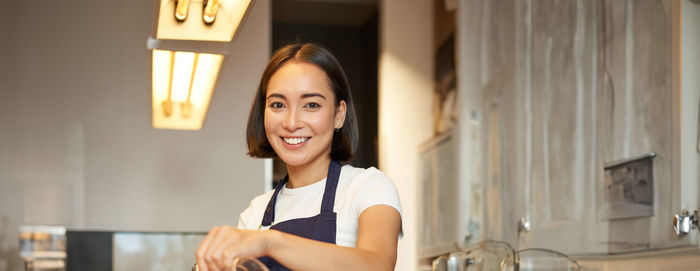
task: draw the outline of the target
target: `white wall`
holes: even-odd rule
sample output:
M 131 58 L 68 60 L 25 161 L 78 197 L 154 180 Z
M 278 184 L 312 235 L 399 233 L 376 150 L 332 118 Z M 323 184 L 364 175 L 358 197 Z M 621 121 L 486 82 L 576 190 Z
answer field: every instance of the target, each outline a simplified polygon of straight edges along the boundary
M 395 270 L 417 270 L 417 234 L 418 197 L 416 188 L 418 183 L 418 162 L 417 157 L 419 144 L 432 137 L 433 133 L 432 115 L 433 89 L 432 73 L 433 69 L 432 26 L 432 1 L 416 0 L 404 1 L 386 0 L 381 2 L 380 27 L 379 86 L 379 168 L 391 177 L 397 186 L 401 200 L 403 212 L 403 225 L 404 237 L 399 243 L 398 258 Z
M 152 32 L 153 1 L 64 1 L 8 1 L 3 5 L 7 11 L 0 21 L 0 219 L 0 260 L 16 257 L 17 226 L 23 224 L 56 224 L 75 229 L 94 229 L 152 231 L 207 231 L 212 225 L 237 222 L 237 216 L 254 196 L 263 192 L 263 160 L 246 157 L 245 127 L 252 97 L 269 54 L 271 18 L 269 0 L 258 0 L 223 66 L 202 131 L 159 130 L 151 128 L 150 83 L 150 51 L 146 51 L 146 40 Z

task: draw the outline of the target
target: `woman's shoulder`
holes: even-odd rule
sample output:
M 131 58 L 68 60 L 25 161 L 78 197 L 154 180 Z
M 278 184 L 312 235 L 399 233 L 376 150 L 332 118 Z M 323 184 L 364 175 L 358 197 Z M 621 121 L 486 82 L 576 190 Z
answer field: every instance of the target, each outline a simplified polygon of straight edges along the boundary
M 262 218 L 265 209 L 274 191 L 275 190 L 271 190 L 264 193 L 255 197 L 250 203 L 250 204 L 244 211 L 240 213 L 239 228 L 248 229 L 253 229 L 252 226 L 258 225 Z
M 355 167 L 350 165 L 346 165 L 342 167 L 340 178 L 340 183 L 344 182 L 351 186 L 358 186 L 365 187 L 377 185 L 389 185 L 394 186 L 393 181 L 386 174 L 374 167 L 364 168 Z
M 372 167 L 365 168 L 357 167 L 347 164 L 342 167 L 341 174 L 340 178 L 358 179 L 356 178 L 367 179 L 377 178 L 386 179 L 390 179 L 387 175 L 376 168 Z
M 266 207 L 274 192 L 274 189 L 259 195 L 252 199 L 249 208 L 259 209 L 255 207 L 257 207 L 262 206 L 263 210 Z
M 368 168 L 359 168 L 347 165 L 341 170 L 339 188 L 344 197 L 350 199 L 353 203 L 354 212 L 358 215 L 367 208 L 377 205 L 388 205 L 395 208 L 401 215 L 401 210 L 399 197 L 397 189 L 394 183 L 389 176 L 376 168 L 372 167 Z

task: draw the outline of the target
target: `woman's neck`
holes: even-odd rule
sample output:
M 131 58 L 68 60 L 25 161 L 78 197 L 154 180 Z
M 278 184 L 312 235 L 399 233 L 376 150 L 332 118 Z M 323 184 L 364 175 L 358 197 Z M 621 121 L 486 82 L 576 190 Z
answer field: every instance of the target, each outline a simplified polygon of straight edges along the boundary
M 321 180 L 327 176 L 328 169 L 331 161 L 330 157 L 326 157 L 315 160 L 311 163 L 299 166 L 287 166 L 288 175 L 289 177 L 288 182 L 286 186 L 289 188 L 296 188 L 306 186 Z

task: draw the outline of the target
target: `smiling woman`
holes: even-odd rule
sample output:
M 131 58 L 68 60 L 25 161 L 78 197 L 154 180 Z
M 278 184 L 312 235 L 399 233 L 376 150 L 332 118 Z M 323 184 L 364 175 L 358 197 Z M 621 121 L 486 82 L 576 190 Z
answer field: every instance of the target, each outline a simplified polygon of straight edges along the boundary
M 267 100 L 272 97 L 286 97 L 280 88 L 287 84 L 285 80 L 300 74 L 303 76 L 288 84 L 299 84 L 295 87 L 307 87 L 307 89 L 296 89 L 300 95 L 306 98 L 321 95 L 326 100 L 330 100 L 334 102 L 331 106 L 340 106 L 342 102 L 346 107 L 343 124 L 333 136 L 331 159 L 339 161 L 346 161 L 352 158 L 357 146 L 358 135 L 355 111 L 348 82 L 341 67 L 333 55 L 321 47 L 311 44 L 294 43 L 281 48 L 274 54 L 264 72 L 249 116 L 247 136 L 249 150 L 248 154 L 254 157 L 267 158 L 278 156 L 268 140 L 265 129 L 265 123 Z M 314 73 L 308 75 L 302 74 L 307 71 Z M 277 73 L 284 68 L 284 73 Z
M 267 92 L 264 126 L 268 142 L 272 145 L 276 155 L 286 162 L 288 167 L 296 167 L 302 165 L 328 164 L 329 161 L 334 130 L 342 127 L 346 116 L 347 108 L 346 102 L 342 100 L 336 105 L 333 92 L 325 78 L 325 72 L 313 64 L 297 61 L 291 61 L 282 66 L 270 79 Z M 306 185 L 301 183 L 293 185 Z
M 227 226 L 214 227 L 197 249 L 196 257 L 202 271 L 230 269 L 234 258 L 243 256 L 258 257 L 271 270 L 393 270 L 396 262 L 397 244 L 401 229 L 401 209 L 396 187 L 387 176 L 375 168 L 362 169 L 340 164 L 352 158 L 357 145 L 357 123 L 349 85 L 344 73 L 334 56 L 324 48 L 313 44 L 293 43 L 276 51 L 263 73 L 249 117 L 247 136 L 249 155 L 255 157 L 277 157 L 286 163 L 288 175 L 279 182 L 275 190 L 256 197 L 241 215 L 237 227 Z

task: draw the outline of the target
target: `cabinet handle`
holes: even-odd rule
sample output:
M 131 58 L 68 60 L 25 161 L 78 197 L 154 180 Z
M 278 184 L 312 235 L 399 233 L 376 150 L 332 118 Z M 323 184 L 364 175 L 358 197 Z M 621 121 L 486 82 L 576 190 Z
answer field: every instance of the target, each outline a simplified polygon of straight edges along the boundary
M 521 218 L 518 223 L 518 234 L 519 236 L 522 232 L 526 232 L 530 231 L 531 225 L 530 227 L 530 222 L 525 218 L 527 217 L 521 217 Z
M 674 222 L 673 226 L 676 234 L 681 237 L 687 234 L 693 229 L 698 228 L 698 210 L 694 210 L 693 214 L 689 214 L 689 211 L 685 209 L 682 209 L 680 214 L 676 214 L 674 217 Z

